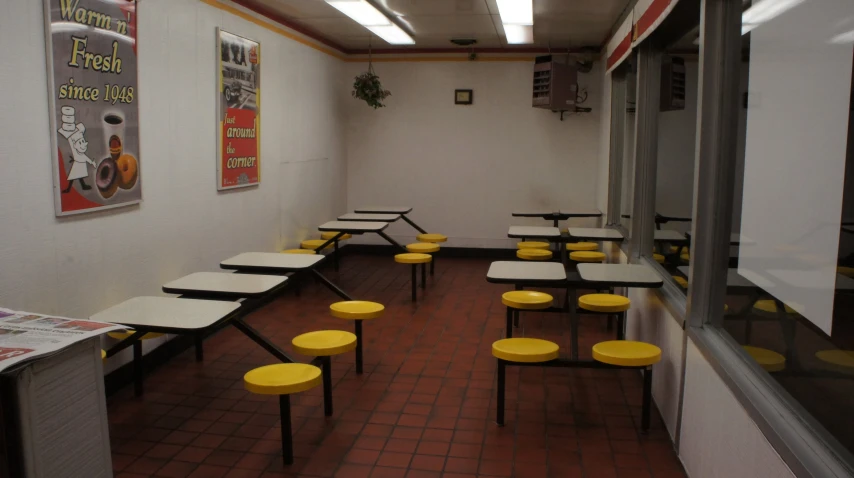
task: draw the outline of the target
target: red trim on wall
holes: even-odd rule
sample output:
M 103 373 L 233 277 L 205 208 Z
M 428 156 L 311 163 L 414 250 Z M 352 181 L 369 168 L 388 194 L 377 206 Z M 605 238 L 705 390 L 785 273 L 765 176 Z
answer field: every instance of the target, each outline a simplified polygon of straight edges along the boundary
M 609 69 L 621 59 L 622 59 L 629 50 L 631 46 L 632 40 L 632 35 L 631 30 L 620 42 L 615 49 L 607 59 L 607 64 L 606 69 Z
M 372 54 L 465 54 L 474 52 L 480 54 L 511 54 L 515 53 L 524 54 L 549 54 L 549 52 L 555 54 L 578 53 L 589 51 L 582 48 L 563 49 L 530 47 L 514 48 L 510 47 L 504 48 L 482 48 L 449 47 L 445 48 L 400 48 L 372 49 Z M 359 49 L 357 50 L 348 50 L 348 54 L 361 55 L 366 55 L 370 52 L 366 49 Z
M 253 3 L 251 0 L 231 0 L 235 3 L 297 32 L 334 49 L 345 54 L 351 53 L 346 48 L 324 37 L 313 31 L 286 18 L 264 6 Z
M 672 2 L 672 0 L 653 0 L 653 1 L 636 22 L 637 33 L 637 37 L 642 36 L 663 14 L 667 8 Z

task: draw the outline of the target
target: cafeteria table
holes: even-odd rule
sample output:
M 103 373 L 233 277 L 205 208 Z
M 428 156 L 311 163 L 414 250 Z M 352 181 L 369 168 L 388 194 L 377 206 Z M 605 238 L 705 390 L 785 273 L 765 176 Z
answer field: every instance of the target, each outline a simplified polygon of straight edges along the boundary
M 560 210 L 556 211 L 546 211 L 542 210 L 538 211 L 531 210 L 527 212 L 513 212 L 512 217 L 535 217 L 553 221 L 553 226 L 558 227 L 559 220 L 567 220 L 571 218 L 600 218 L 604 215 L 599 209 L 590 209 L 588 210 L 580 210 L 564 211 Z
M 196 335 L 211 331 L 228 322 L 234 325 L 241 321 L 238 317 L 241 304 L 233 301 L 218 301 L 164 297 L 141 296 L 132 298 L 91 316 L 92 320 L 113 323 L 133 328 L 133 333 L 113 347 L 106 351 L 106 357 L 110 357 L 129 346 L 133 346 L 133 366 L 134 388 L 136 396 L 142 395 L 143 384 L 142 348 L 138 342 L 147 332 L 186 335 Z
M 353 300 L 350 296 L 318 271 L 317 266 L 326 258 L 320 255 L 287 254 L 263 252 L 250 252 L 240 254 L 221 262 L 219 267 L 229 270 L 235 270 L 242 273 L 279 275 L 293 273 L 298 275 L 309 272 L 323 284 L 338 296 L 346 300 Z
M 342 221 L 376 222 L 395 222 L 401 218 L 401 214 L 390 214 L 368 213 L 348 213 L 338 217 L 337 220 Z
M 578 263 L 577 269 L 580 280 L 592 289 L 599 290 L 615 287 L 658 288 L 663 287 L 663 280 L 655 270 L 648 266 L 637 264 L 614 264 Z M 578 342 L 578 314 L 575 308 L 571 308 L 572 312 L 572 351 L 573 359 L 577 359 Z M 620 335 L 624 335 L 624 331 L 620 331 Z
M 317 249 L 321 250 L 340 238 L 345 234 L 359 235 L 367 233 L 374 233 L 378 235 L 394 246 L 406 252 L 406 248 L 387 235 L 384 231 L 390 224 L 386 222 L 341 221 L 328 221 L 317 228 L 322 232 L 337 232 L 337 235 L 329 240 Z
M 407 216 L 412 211 L 413 207 L 399 206 L 366 206 L 354 209 L 354 213 L 373 214 L 399 214 L 401 218 L 420 233 L 423 234 L 427 234 L 427 231 L 418 225 Z
M 653 238 L 654 242 L 662 242 L 680 245 L 688 243 L 688 238 L 683 234 L 677 231 L 664 229 L 666 230 L 655 230 Z
M 534 226 L 510 226 L 508 233 L 508 237 L 522 239 L 523 241 L 529 238 L 540 239 L 544 239 L 550 242 L 558 244 L 558 252 L 561 262 L 565 262 L 563 244 L 561 240 L 561 235 L 560 230 L 556 227 Z
M 578 228 L 572 227 L 568 229 L 568 233 L 571 238 L 578 241 L 591 241 L 600 242 L 605 241 L 620 242 L 624 240 L 624 236 L 617 229 L 603 228 Z

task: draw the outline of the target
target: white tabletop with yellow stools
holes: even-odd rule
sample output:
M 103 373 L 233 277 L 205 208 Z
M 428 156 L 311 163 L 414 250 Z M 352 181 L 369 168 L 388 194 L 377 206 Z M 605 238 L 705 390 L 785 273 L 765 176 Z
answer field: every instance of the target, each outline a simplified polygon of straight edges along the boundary
M 433 277 L 435 272 L 436 255 L 440 250 L 439 244 L 427 242 L 410 243 L 406 247 L 407 251 L 411 253 L 416 253 L 429 254 L 433 257 L 430 263 L 430 276 Z
M 386 214 L 374 213 L 348 213 L 337 217 L 338 221 L 347 221 L 370 222 L 395 222 L 401 218 L 401 214 L 396 214 L 390 213 Z
M 335 294 L 347 300 L 353 300 L 349 295 L 318 271 L 317 267 L 326 258 L 321 255 L 288 254 L 259 252 L 241 253 L 221 262 L 219 267 L 229 270 L 234 270 L 245 273 L 278 275 L 290 273 L 296 274 L 295 280 L 302 274 L 310 273 Z
M 354 212 L 360 214 L 397 214 L 408 224 L 414 228 L 419 234 L 416 239 L 420 242 L 426 242 L 439 243 L 446 242 L 448 238 L 445 235 L 428 233 L 425 229 L 416 224 L 409 216 L 413 208 L 406 206 L 365 206 L 356 208 L 355 207 Z

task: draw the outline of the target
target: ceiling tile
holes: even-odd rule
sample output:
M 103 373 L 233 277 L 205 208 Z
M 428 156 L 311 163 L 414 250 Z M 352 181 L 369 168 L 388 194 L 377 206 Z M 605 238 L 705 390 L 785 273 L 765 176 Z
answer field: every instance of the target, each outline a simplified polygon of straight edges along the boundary
M 248 3 L 253 3 L 262 5 L 289 19 L 318 18 L 343 16 L 337 10 L 330 6 L 324 0 L 252 0 Z
M 490 14 L 487 7 L 486 0 L 374 0 L 375 4 L 389 12 L 396 15 L 477 15 Z
M 462 38 L 476 38 L 486 35 L 495 35 L 496 31 L 490 15 L 468 15 L 464 16 L 407 16 L 400 18 L 410 25 L 416 37 L 424 35 L 426 37 L 444 35 L 449 39 L 453 37 Z

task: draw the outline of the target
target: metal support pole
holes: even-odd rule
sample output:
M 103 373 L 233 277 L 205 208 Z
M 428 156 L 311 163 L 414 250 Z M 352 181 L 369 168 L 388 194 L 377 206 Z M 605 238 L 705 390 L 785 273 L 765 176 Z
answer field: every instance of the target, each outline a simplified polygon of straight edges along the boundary
M 348 301 L 354 300 L 345 292 L 330 281 L 318 271 L 313 268 L 311 270 L 314 276 L 323 283 L 323 284 L 337 295 Z
M 416 224 L 411 220 L 404 214 L 402 214 L 401 217 L 403 220 L 409 224 L 418 231 L 423 234 L 427 234 L 427 231 L 422 228 Z
M 292 432 L 289 395 L 280 395 L 279 398 L 280 406 L 281 432 L 283 459 L 285 465 L 290 465 L 294 463 L 292 436 Z
M 513 322 L 514 314 L 514 310 L 508 306 L 506 310 L 506 323 L 505 338 L 512 338 Z
M 324 401 L 324 410 L 325 416 L 330 417 L 333 415 L 332 387 L 331 366 L 331 357 L 326 356 L 321 358 L 322 368 L 323 391 Z
M 336 238 L 334 242 L 334 269 L 337 273 L 339 270 L 339 242 L 337 238 Z
M 202 332 L 198 332 L 194 335 L 195 347 L 195 357 L 197 362 L 202 362 L 204 359 L 203 343 L 204 337 Z
M 411 283 L 412 299 L 412 303 L 417 301 L 416 291 L 417 293 L 417 264 L 412 264 L 411 269 Z
M 497 387 L 498 391 L 497 396 L 497 410 L 496 421 L 499 426 L 504 426 L 505 398 L 505 365 L 503 360 L 498 359 L 497 370 Z
M 377 234 L 388 242 L 405 252 L 408 252 L 406 248 L 393 239 L 382 231 L 377 231 Z
M 651 391 L 652 387 L 652 367 L 650 366 L 644 369 L 643 399 L 642 412 L 642 432 L 647 433 L 649 429 L 650 425 L 651 401 L 652 401 Z
M 143 395 L 143 380 L 142 345 L 141 341 L 133 342 L 133 366 L 134 388 L 134 392 L 137 397 Z
M 422 263 L 421 272 L 421 281 L 422 279 L 421 285 L 422 289 L 426 289 L 427 273 L 427 265 L 426 263 Z
M 432 256 L 432 258 L 430 268 L 430 273 L 431 279 L 434 275 L 434 268 L 436 260 L 436 256 L 435 252 Z
M 357 338 L 356 355 L 356 374 L 363 374 L 363 351 L 362 324 L 362 320 L 355 320 L 355 334 Z
M 513 320 L 513 326 L 515 327 L 519 327 L 520 313 L 520 311 L 514 309 L 513 314 L 514 315 Z M 523 286 L 517 284 L 515 287 L 515 290 L 523 290 Z

